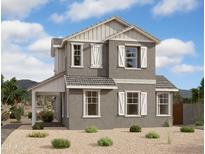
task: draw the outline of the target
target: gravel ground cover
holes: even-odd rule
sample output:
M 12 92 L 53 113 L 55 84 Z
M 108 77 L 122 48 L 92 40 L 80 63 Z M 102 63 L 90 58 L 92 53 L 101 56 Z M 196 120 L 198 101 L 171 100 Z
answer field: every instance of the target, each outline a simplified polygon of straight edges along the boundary
M 179 127 L 170 127 L 148 128 L 142 128 L 142 133 L 130 133 L 128 128 L 123 128 L 107 130 L 100 130 L 96 133 L 87 133 L 83 130 L 67 130 L 63 128 L 51 128 L 42 130 L 50 134 L 45 138 L 30 138 L 26 136 L 34 130 L 29 130 L 28 126 L 22 126 L 13 132 L 12 132 L 2 145 L 2 153 L 5 154 L 67 154 L 71 153 L 72 154 L 180 154 L 200 154 L 204 153 L 203 148 L 203 130 L 196 129 L 194 133 L 181 133 Z M 51 144 L 51 140 L 55 138 L 63 138 L 67 139 L 71 141 L 71 147 L 66 149 L 54 149 Z M 97 145 L 97 140 L 103 137 L 110 137 L 113 141 L 113 145 L 109 147 L 101 147 Z M 144 136 L 150 131 L 154 131 L 160 134 L 160 139 L 148 139 Z M 168 135 L 171 140 L 171 144 L 168 143 Z

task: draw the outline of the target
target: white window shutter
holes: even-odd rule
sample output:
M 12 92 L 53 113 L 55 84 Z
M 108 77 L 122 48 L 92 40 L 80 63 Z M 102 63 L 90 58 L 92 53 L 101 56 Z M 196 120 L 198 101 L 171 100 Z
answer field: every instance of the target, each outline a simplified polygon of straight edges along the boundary
M 118 114 L 120 115 L 124 115 L 125 113 L 125 93 L 123 92 L 119 92 L 118 95 Z
M 141 46 L 141 68 L 147 68 L 147 47 L 143 46 Z
M 92 46 L 91 44 L 91 67 L 97 67 L 95 68 L 100 67 L 102 66 L 102 46 L 101 45 L 97 45 L 93 44 Z
M 98 67 L 102 67 L 102 47 L 103 46 L 99 45 L 98 56 Z
M 91 67 L 94 67 L 95 65 L 95 61 L 94 63 L 95 58 L 95 54 L 94 56 L 95 52 L 94 45 L 91 45 Z
M 141 115 L 147 115 L 147 92 L 141 92 Z
M 125 46 L 121 45 L 119 45 L 118 48 L 118 66 L 121 67 L 125 67 Z

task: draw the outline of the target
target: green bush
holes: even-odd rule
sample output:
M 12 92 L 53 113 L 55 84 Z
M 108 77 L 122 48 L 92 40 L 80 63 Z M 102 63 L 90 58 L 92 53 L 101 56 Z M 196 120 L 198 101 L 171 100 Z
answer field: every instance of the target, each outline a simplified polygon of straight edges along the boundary
M 10 119 L 15 119 L 14 110 L 16 110 L 16 106 L 15 108 L 14 106 L 10 108 Z
M 141 127 L 137 125 L 132 125 L 130 128 L 130 132 L 141 132 Z
M 104 137 L 104 138 L 99 139 L 97 142 L 99 146 L 109 146 L 113 145 L 113 141 L 109 138 L 108 137 Z
M 24 110 L 23 107 L 19 107 L 15 109 L 14 110 L 13 112 L 15 117 L 17 121 L 20 121 L 21 120 L 21 116 L 24 114 Z
M 180 128 L 180 130 L 181 132 L 192 133 L 195 131 L 194 128 L 186 126 L 184 126 Z
M 57 149 L 69 148 L 71 145 L 70 141 L 66 140 L 68 139 L 62 139 L 58 138 L 51 141 L 53 147 Z
M 146 138 L 155 139 L 160 138 L 160 135 L 157 133 L 153 131 L 152 131 L 145 135 Z
M 195 120 L 195 125 L 198 126 L 203 126 L 204 124 L 203 120 L 197 120 L 196 122 Z
M 42 115 L 42 120 L 45 122 L 52 122 L 54 118 L 54 113 L 51 111 L 44 111 Z
M 33 132 L 29 134 L 28 133 L 28 137 L 41 138 L 47 137 L 48 135 L 48 133 L 46 132 Z
M 5 121 L 9 119 L 10 117 L 10 113 L 7 111 L 5 111 L 1 113 L 1 121 Z
M 32 117 L 32 112 L 28 112 L 28 118 L 31 119 Z
M 96 133 L 98 130 L 96 126 L 91 126 L 87 128 L 84 130 L 88 133 Z
M 34 122 L 36 123 L 32 126 L 33 130 L 40 130 L 44 129 L 43 122 L 39 121 L 36 121 L 38 122 Z

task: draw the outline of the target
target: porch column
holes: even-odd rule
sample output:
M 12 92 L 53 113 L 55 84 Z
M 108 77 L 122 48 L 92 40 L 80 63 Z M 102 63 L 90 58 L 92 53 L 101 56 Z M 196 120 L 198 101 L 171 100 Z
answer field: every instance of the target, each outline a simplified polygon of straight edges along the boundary
M 33 90 L 32 92 L 32 126 L 35 124 L 36 120 L 36 94 Z

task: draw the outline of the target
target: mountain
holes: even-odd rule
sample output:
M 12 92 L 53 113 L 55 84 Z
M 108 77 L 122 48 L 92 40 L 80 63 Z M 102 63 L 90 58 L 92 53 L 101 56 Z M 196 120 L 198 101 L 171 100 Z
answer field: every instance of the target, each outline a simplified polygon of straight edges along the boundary
M 182 98 L 192 98 L 192 94 L 191 90 L 180 89 L 179 92 Z
M 23 80 L 18 80 L 17 83 L 18 86 L 24 89 L 28 89 L 28 88 L 33 86 L 37 84 L 38 84 L 38 82 L 26 79 L 21 79 Z

